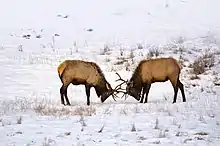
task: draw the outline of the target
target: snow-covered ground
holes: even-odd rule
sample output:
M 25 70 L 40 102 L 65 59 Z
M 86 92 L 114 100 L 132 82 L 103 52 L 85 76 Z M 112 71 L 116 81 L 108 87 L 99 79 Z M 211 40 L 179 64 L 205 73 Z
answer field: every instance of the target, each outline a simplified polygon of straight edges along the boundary
M 9 0 L 1 0 L 0 17 L 0 129 L 0 146 L 16 146 L 27 145 L 44 146 L 101 145 L 155 145 L 174 146 L 178 145 L 195 146 L 220 146 L 220 37 L 220 33 L 219 0 L 112 0 L 79 0 L 68 0 L 62 1 L 46 0 L 38 0 L 34 1 L 26 0 L 13 1 Z M 148 104 L 139 103 L 131 97 L 124 99 L 119 99 L 115 102 L 111 97 L 102 104 L 92 88 L 91 92 L 91 106 L 87 106 L 84 86 L 69 86 L 68 95 L 72 105 L 71 107 L 61 105 L 59 91 L 61 83 L 57 73 L 57 67 L 64 59 L 80 59 L 96 62 L 101 68 L 107 79 L 114 88 L 117 84 L 115 71 L 119 73 L 125 79 L 129 79 L 134 69 L 140 60 L 149 58 L 149 54 L 156 54 L 157 50 L 160 58 L 171 56 L 182 62 L 183 67 L 180 78 L 184 85 L 186 94 L 187 102 L 183 104 L 180 92 L 179 91 L 177 104 L 172 104 L 173 96 L 173 90 L 170 82 L 152 84 L 150 91 Z M 215 58 L 205 72 L 196 76 L 192 72 L 192 63 L 200 57 L 208 54 Z

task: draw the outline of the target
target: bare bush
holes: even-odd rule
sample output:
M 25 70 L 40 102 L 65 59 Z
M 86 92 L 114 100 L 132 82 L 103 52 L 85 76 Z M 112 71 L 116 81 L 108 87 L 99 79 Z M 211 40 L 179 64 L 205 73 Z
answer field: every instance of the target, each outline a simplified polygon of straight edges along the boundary
M 159 125 L 158 127 L 159 123 L 158 117 L 156 120 L 154 129 L 159 129 Z
M 147 56 L 148 60 L 149 59 L 153 57 L 158 57 L 160 53 L 159 49 L 156 47 L 154 48 L 150 48 L 148 53 Z
M 192 69 L 192 73 L 196 74 L 197 75 L 201 74 L 205 72 L 207 68 L 212 68 L 210 67 L 214 66 L 214 60 L 215 62 L 214 54 L 212 53 L 206 53 L 206 54 L 202 56 L 197 59 L 191 64 L 190 65 L 189 67 L 193 68 Z
M 168 132 L 168 130 L 160 130 L 158 138 L 165 138 L 166 136 L 166 132 Z
M 56 144 L 55 140 L 48 138 L 45 137 L 43 142 L 42 145 L 43 146 L 52 146 L 56 145 Z
M 135 55 L 134 54 L 134 50 L 131 50 L 129 56 L 129 57 L 131 60 L 132 64 L 134 64 L 134 59 Z
M 144 48 L 142 44 L 137 44 L 137 49 L 143 49 Z
M 103 130 L 105 126 L 104 124 L 99 131 L 98 132 L 98 133 L 102 133 Z
M 130 66 L 131 68 L 131 65 L 128 61 L 125 65 L 126 72 L 127 71 L 131 71 Z
M 134 123 L 132 125 L 131 132 L 133 132 L 137 131 Z
M 22 124 L 22 116 L 19 116 L 17 120 L 17 124 Z
M 110 51 L 111 51 L 109 46 L 108 45 L 104 45 L 104 49 L 101 49 L 100 55 L 110 55 L 111 54 Z
M 190 76 L 191 81 L 192 80 L 199 79 L 201 78 L 197 75 L 194 74 Z
M 79 122 L 80 122 L 82 127 L 88 126 L 87 125 L 85 122 L 84 116 L 81 115 Z
M 119 57 L 117 58 L 118 60 L 113 64 L 116 65 L 121 65 L 129 61 L 124 57 Z

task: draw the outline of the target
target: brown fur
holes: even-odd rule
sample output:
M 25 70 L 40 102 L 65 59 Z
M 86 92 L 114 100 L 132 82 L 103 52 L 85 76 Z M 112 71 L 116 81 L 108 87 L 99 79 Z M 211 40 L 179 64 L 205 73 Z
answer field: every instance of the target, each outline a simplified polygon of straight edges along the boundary
M 134 92 L 133 97 L 134 97 L 138 100 L 140 99 L 141 91 L 143 87 L 143 92 L 140 103 L 141 102 L 143 102 L 144 96 L 146 93 L 145 102 L 147 102 L 147 97 L 152 83 L 157 82 L 164 82 L 168 80 L 170 80 L 171 83 L 174 89 L 174 101 L 172 102 L 176 102 L 176 98 L 178 89 L 179 87 L 182 93 L 184 103 L 185 101 L 185 96 L 183 86 L 179 79 L 179 75 L 181 70 L 181 68 L 179 64 L 175 59 L 171 58 L 159 58 L 157 59 L 143 60 L 139 63 L 132 76 L 128 84 L 127 88 L 127 92 L 132 91 L 133 89 Z
M 67 91 L 66 91 L 70 83 L 71 83 L 74 85 L 78 85 L 82 84 L 85 85 L 86 89 L 87 98 L 87 102 L 88 106 L 90 103 L 89 99 L 90 95 L 90 88 L 93 87 L 95 88 L 97 95 L 102 97 L 103 94 L 111 91 L 112 90 L 110 84 L 106 81 L 105 77 L 100 68 L 97 64 L 93 62 L 89 62 L 80 60 L 66 60 L 60 64 L 57 69 L 58 73 L 59 76 L 63 84 L 60 90 L 61 94 L 61 101 L 63 105 L 64 103 L 63 94 L 64 94 L 68 105 L 70 104 L 68 99 L 67 96 Z M 102 99 L 100 100 L 105 100 L 103 99 Z

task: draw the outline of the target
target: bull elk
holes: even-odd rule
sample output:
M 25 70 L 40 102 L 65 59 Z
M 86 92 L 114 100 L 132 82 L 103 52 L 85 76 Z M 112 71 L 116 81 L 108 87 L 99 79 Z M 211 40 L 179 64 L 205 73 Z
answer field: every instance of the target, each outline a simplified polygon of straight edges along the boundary
M 133 97 L 141 103 L 147 103 L 148 98 L 148 94 L 152 83 L 159 82 L 164 82 L 168 80 L 170 81 L 173 87 L 174 91 L 174 96 L 173 103 L 175 103 L 177 99 L 178 88 L 181 90 L 183 102 L 187 102 L 186 101 L 183 84 L 180 82 L 179 77 L 181 69 L 181 68 L 178 62 L 173 58 L 159 58 L 155 59 L 145 60 L 140 61 L 140 62 L 134 71 L 131 78 L 127 83 L 126 91 L 128 95 L 132 96 Z M 145 96 L 145 102 L 144 99 L 144 94 Z M 141 96 L 141 92 L 142 90 L 142 94 Z
M 85 89 L 87 98 L 87 105 L 90 105 L 90 91 L 91 87 L 94 87 L 97 95 L 99 98 L 101 95 L 101 100 L 102 104 L 111 94 L 114 100 L 116 95 L 115 92 L 117 93 L 119 89 L 118 88 L 112 89 L 111 85 L 108 83 L 102 71 L 98 65 L 96 63 L 79 60 L 66 60 L 60 64 L 57 69 L 59 77 L 62 83 L 62 87 L 60 88 L 61 104 L 65 105 L 64 100 L 64 96 L 68 106 L 70 103 L 67 94 L 67 89 L 69 85 L 69 84 L 78 85 L 85 85 Z

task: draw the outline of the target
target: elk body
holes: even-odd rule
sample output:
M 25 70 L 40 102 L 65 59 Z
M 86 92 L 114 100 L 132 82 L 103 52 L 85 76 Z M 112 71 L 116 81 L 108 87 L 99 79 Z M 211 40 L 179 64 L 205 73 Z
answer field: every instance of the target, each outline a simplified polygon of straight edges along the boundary
M 57 69 L 59 77 L 60 77 L 62 83 L 62 87 L 60 89 L 61 103 L 65 105 L 64 100 L 64 96 L 68 106 L 69 104 L 70 106 L 69 98 L 68 100 L 67 93 L 67 89 L 69 85 L 69 84 L 78 85 L 85 85 L 85 89 L 87 98 L 87 105 L 90 105 L 90 91 L 91 87 L 94 87 L 97 95 L 99 98 L 101 95 L 101 102 L 103 102 L 111 95 L 113 95 L 113 89 L 112 89 L 110 84 L 106 81 L 105 77 L 100 68 L 96 63 L 92 62 L 88 62 L 80 60 L 66 60 L 59 65 Z
M 177 98 L 178 89 L 180 89 L 181 90 L 183 102 L 185 102 L 186 101 L 183 84 L 180 82 L 179 77 L 181 69 L 181 68 L 177 61 L 173 58 L 157 58 L 159 59 L 142 60 L 138 65 L 133 73 L 133 74 L 130 80 L 128 81 L 126 89 L 127 94 L 134 97 L 134 98 L 142 103 L 147 103 L 148 98 L 148 94 L 152 83 L 159 82 L 164 82 L 168 80 L 170 81 L 173 87 L 174 91 L 174 96 L 173 103 L 175 103 Z M 144 94 L 145 96 L 145 102 L 144 99 Z M 143 90 L 142 95 L 141 94 L 141 90 L 142 92 Z

